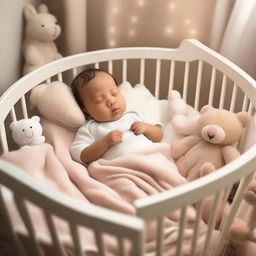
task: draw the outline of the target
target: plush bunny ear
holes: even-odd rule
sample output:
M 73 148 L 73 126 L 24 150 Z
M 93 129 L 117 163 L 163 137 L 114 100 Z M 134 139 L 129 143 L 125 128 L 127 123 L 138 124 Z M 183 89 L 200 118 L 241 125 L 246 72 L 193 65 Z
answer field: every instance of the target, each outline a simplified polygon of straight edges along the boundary
M 29 4 L 26 4 L 24 7 L 23 12 L 24 10 L 24 14 L 26 21 L 29 21 L 30 20 L 37 15 L 37 12 L 33 5 Z
M 206 105 L 202 107 L 200 111 L 200 113 L 203 113 L 211 109 L 213 109 L 213 107 L 209 105 Z
M 40 117 L 38 116 L 33 116 L 31 119 L 38 122 L 40 121 Z
M 243 111 L 244 112 L 241 112 L 237 113 L 237 116 L 240 121 L 241 122 L 243 127 L 247 127 L 249 125 L 250 121 L 250 119 L 251 119 L 249 114 L 248 113 Z
M 49 13 L 48 7 L 44 4 L 40 4 L 38 7 L 38 13 Z
M 17 123 L 17 121 L 12 121 L 14 122 L 10 123 L 10 126 L 9 126 L 11 130 L 13 130 Z

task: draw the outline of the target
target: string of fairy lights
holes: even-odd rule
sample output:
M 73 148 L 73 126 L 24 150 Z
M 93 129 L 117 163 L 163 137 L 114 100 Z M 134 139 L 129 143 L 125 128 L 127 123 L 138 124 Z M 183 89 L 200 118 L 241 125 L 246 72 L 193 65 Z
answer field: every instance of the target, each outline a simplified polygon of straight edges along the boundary
M 116 47 L 118 44 L 118 35 L 122 29 L 118 22 L 120 17 L 124 14 L 123 9 L 122 11 L 123 4 L 121 0 L 112 0 L 112 3 L 110 11 L 110 15 L 108 31 L 107 36 L 108 34 L 108 47 Z M 126 35 L 131 38 L 139 35 L 138 34 L 137 27 L 142 24 L 143 20 L 144 19 L 140 19 L 138 11 L 128 15 L 128 11 L 125 15 L 128 17 L 128 22 L 129 24 L 125 31 Z M 190 18 L 186 18 L 183 20 L 183 24 L 179 24 L 179 26 L 183 25 L 188 36 L 194 37 L 197 36 L 198 32 Z M 178 28 L 171 24 L 167 25 L 160 30 L 159 33 L 162 33 L 164 36 L 169 37 L 175 36 L 175 32 L 179 32 L 180 27 Z M 173 0 L 169 1 L 167 0 L 167 10 L 173 15 L 179 8 L 179 2 Z M 147 8 L 148 0 L 135 0 L 137 1 L 132 1 L 135 5 L 133 9 L 138 10 L 142 8 Z

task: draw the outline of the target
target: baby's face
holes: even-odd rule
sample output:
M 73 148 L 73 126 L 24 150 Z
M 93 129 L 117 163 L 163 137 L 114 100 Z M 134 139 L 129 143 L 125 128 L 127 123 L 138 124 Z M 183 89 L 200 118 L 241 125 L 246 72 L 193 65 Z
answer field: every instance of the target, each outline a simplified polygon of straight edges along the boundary
M 126 108 L 125 100 L 122 94 L 119 89 L 116 85 L 112 77 L 108 74 L 103 72 L 98 72 L 100 73 L 96 73 L 95 77 L 86 84 L 78 88 L 79 93 L 85 107 L 83 111 L 96 121 L 103 122 L 113 121 L 117 120 L 121 118 Z

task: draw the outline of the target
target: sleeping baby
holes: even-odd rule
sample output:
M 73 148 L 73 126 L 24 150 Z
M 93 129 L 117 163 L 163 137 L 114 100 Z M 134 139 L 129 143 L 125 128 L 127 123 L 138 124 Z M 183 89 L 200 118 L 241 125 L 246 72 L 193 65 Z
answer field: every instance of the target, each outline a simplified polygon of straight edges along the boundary
M 140 114 L 134 111 L 126 111 L 126 105 L 125 100 L 117 85 L 115 78 L 107 72 L 99 69 L 91 68 L 83 71 L 76 76 L 71 85 L 72 91 L 77 102 L 85 115 L 87 119 L 86 123 L 79 128 L 74 141 L 71 147 L 71 152 L 72 156 L 76 161 L 87 164 L 100 158 L 108 159 L 112 159 L 147 146 L 153 142 L 159 142 L 163 137 L 162 129 L 160 124 L 146 118 Z

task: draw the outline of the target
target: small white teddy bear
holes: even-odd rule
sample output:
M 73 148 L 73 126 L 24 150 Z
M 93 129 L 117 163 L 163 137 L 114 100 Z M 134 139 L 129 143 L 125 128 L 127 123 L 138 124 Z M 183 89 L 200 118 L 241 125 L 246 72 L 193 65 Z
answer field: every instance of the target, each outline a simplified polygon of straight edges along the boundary
M 21 147 L 29 145 L 31 145 L 29 146 L 41 144 L 45 142 L 45 138 L 42 134 L 42 127 L 40 123 L 40 118 L 37 116 L 33 116 L 32 118 L 17 120 L 19 121 L 14 121 L 10 124 L 10 128 L 12 131 L 12 137 L 15 143 L 16 143 Z
M 44 4 L 39 5 L 38 9 L 38 13 L 31 3 L 24 6 L 24 15 L 27 23 L 25 30 L 25 38 L 23 48 L 25 63 L 23 70 L 23 74 L 25 74 L 48 63 L 57 59 L 61 58 L 62 56 L 58 51 L 56 45 L 53 41 L 60 35 L 61 29 L 57 22 L 57 18 L 48 12 L 48 7 Z

